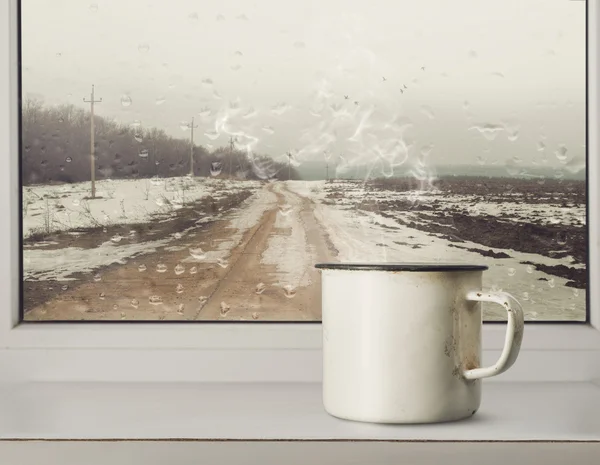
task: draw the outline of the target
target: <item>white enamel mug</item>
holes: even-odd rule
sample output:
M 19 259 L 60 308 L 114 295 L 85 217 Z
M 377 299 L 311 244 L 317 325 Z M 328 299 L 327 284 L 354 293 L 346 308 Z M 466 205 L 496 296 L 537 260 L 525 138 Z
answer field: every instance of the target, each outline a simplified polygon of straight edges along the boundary
M 456 264 L 341 264 L 318 264 L 322 278 L 323 381 L 323 399 L 325 410 L 333 416 L 350 420 L 383 423 L 428 423 L 458 420 L 472 415 L 479 409 L 481 397 L 481 379 L 497 375 L 511 367 L 518 356 L 524 331 L 524 319 L 521 307 L 515 298 L 504 292 L 482 291 L 482 275 L 487 266 Z M 508 315 L 505 344 L 499 359 L 493 366 L 481 367 L 481 345 L 482 315 L 480 302 L 494 302 L 504 307 Z

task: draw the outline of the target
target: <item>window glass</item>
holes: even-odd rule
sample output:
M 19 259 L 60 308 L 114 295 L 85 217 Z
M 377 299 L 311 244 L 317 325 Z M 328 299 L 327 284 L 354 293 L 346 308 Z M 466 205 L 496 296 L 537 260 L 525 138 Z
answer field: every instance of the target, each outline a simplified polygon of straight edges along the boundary
M 586 177 L 586 4 L 582 1 L 556 0 L 449 1 L 224 0 L 96 0 L 21 0 L 21 167 L 22 179 L 23 319 L 27 321 L 93 320 L 169 320 L 320 321 L 320 277 L 314 263 L 332 261 L 391 262 L 436 261 L 487 264 L 484 286 L 513 293 L 523 304 L 528 321 L 585 321 L 587 276 Z M 484 307 L 487 321 L 505 318 L 501 308 Z

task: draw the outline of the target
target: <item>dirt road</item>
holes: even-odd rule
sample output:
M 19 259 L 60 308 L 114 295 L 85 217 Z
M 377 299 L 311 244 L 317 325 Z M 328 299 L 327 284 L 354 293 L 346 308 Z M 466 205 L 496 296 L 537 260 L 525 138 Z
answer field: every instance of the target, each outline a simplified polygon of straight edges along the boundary
M 25 320 L 247 320 L 251 321 L 320 320 L 320 276 L 314 268 L 314 262 L 332 260 L 336 253 L 314 215 L 312 201 L 288 190 L 284 182 L 274 182 L 269 184 L 221 220 L 187 229 L 165 246 L 155 248 L 148 253 L 75 281 L 50 283 L 61 288 L 61 293 L 26 312 Z

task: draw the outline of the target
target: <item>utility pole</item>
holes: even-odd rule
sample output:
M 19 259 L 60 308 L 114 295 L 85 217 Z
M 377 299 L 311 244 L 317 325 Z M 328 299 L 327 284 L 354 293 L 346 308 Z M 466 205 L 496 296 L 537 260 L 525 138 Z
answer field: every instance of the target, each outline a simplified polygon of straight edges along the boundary
M 288 181 L 291 180 L 291 160 L 292 156 L 291 152 L 287 152 L 288 160 Z
M 230 155 L 230 160 L 229 175 L 231 178 L 232 172 L 233 156 L 234 146 L 234 142 L 238 139 L 231 136 L 230 137 L 229 147 Z
M 102 103 L 102 98 L 95 100 L 95 88 L 92 84 L 91 96 L 90 100 L 86 100 L 84 96 L 83 101 L 86 103 L 90 103 L 91 107 L 91 141 L 90 145 L 91 149 L 90 151 L 91 173 L 91 197 L 95 198 L 96 194 L 95 183 L 95 144 L 94 109 L 94 103 Z
M 194 117 L 192 117 L 191 123 L 187 125 L 189 126 L 187 127 L 191 129 L 191 136 L 190 157 L 190 174 L 193 178 L 194 174 L 194 161 L 193 157 L 194 153 L 194 128 L 198 128 L 198 125 L 194 125 Z

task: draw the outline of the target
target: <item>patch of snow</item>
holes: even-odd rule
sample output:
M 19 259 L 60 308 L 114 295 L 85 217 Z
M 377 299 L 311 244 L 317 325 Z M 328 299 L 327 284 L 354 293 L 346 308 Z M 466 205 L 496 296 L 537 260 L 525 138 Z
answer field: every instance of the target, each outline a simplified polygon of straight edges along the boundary
M 69 281 L 76 280 L 71 275 L 75 273 L 89 273 L 99 268 L 113 264 L 125 264 L 128 259 L 141 255 L 155 252 L 157 248 L 164 246 L 170 240 L 163 240 L 117 245 L 111 241 L 104 242 L 98 248 L 87 249 L 72 247 L 50 250 L 27 249 L 23 251 L 24 267 L 24 280 L 41 281 L 48 280 Z
M 285 203 L 278 211 L 274 227 L 276 231 L 269 238 L 267 246 L 261 257 L 261 263 L 276 266 L 277 286 L 290 286 L 294 288 L 307 286 L 311 283 L 307 272 L 315 262 L 314 252 L 307 245 L 306 231 L 300 217 L 302 198 L 284 189 L 281 183 L 275 185 L 274 190 L 285 198 Z
M 145 223 L 159 217 L 163 220 L 176 215 L 177 210 L 187 204 L 209 196 L 217 199 L 249 189 L 255 191 L 260 188 L 261 183 L 257 181 L 235 181 L 210 178 L 198 178 L 179 177 L 171 178 L 104 180 L 96 182 L 97 199 L 90 199 L 90 182 L 56 185 L 37 185 L 23 187 L 23 234 L 25 238 L 36 232 L 53 232 L 81 228 L 119 224 Z

